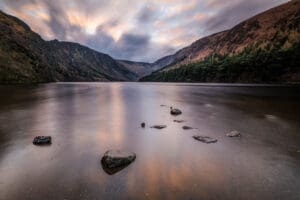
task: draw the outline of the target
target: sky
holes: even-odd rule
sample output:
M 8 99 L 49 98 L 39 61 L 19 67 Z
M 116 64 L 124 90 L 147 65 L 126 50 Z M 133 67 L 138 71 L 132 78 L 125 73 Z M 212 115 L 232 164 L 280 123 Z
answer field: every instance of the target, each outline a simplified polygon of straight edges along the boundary
M 147 62 L 152 62 L 164 56 L 175 53 L 178 50 L 207 35 L 228 29 L 246 19 L 267 9 L 271 8 L 287 1 L 288 0 L 177 0 L 0 0 L 0 9 L 25 21 L 34 31 L 38 33 L 46 40 L 50 40 L 57 39 L 61 41 L 65 41 L 76 42 L 101 52 L 106 53 L 117 59 L 122 59 Z

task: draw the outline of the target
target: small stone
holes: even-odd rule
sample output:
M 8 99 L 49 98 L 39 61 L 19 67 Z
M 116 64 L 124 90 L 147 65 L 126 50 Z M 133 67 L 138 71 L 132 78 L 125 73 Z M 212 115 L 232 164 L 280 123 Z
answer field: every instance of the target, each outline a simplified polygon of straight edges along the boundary
M 33 143 L 33 144 L 38 145 L 42 145 L 51 144 L 51 138 L 52 140 L 51 136 L 38 136 L 34 138 Z
M 193 136 L 193 138 L 204 143 L 208 143 L 206 144 L 212 143 L 216 143 L 217 141 L 218 140 L 207 136 Z
M 173 122 L 180 123 L 182 123 L 186 121 L 184 120 L 173 120 Z
M 159 105 L 162 107 L 167 107 L 167 105 L 163 104 Z
M 240 137 L 241 136 L 240 132 L 239 132 L 235 130 L 233 131 L 231 131 L 225 135 L 228 137 Z
M 188 126 L 182 126 L 182 129 L 187 130 L 195 129 L 195 128 Z
M 143 123 L 145 122 L 141 123 L 141 127 L 144 128 L 145 128 L 145 123 Z
M 160 129 L 163 129 L 167 127 L 166 125 L 155 125 L 150 128 Z
M 133 162 L 136 158 L 136 154 L 135 153 L 117 150 L 109 150 L 107 151 L 106 151 L 101 160 L 101 163 L 103 168 L 105 172 L 111 175 L 123 169 Z
M 178 115 L 182 114 L 182 111 L 176 108 L 172 108 L 171 106 L 170 110 L 170 114 L 174 115 Z

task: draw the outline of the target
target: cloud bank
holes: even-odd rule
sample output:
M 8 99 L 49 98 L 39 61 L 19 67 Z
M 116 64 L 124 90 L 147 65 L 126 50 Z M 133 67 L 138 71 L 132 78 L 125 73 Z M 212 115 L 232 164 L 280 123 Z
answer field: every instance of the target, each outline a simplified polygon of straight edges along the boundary
M 232 0 L 228 1 L 220 0 L 139 0 L 120 0 L 116 1 L 104 0 L 6 0 L 0 0 L 0 8 L 5 12 L 18 17 L 26 22 L 32 29 L 40 34 L 44 39 L 49 40 L 55 39 L 80 43 L 101 52 L 106 53 L 117 59 L 123 59 L 139 61 L 152 62 L 161 57 L 172 53 L 200 38 L 216 32 L 228 29 L 240 22 L 258 13 L 287 1 L 288 0 Z

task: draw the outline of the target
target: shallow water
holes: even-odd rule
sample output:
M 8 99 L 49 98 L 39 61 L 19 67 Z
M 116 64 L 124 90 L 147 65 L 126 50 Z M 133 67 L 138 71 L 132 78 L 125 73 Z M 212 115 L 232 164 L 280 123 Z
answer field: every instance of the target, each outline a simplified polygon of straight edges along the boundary
M 246 85 L 193 84 L 127 83 L 65 83 L 33 86 L 0 86 L 0 200 L 29 199 L 193 199 L 273 199 L 300 199 L 300 153 L 296 153 L 300 148 L 300 87 Z M 106 174 L 100 164 L 101 156 L 109 149 L 118 149 L 135 152 L 138 158 L 125 169 L 113 175 Z M 38 135 L 52 135 L 52 145 L 43 147 L 32 145 L 32 139 Z M 218 139 L 217 143 L 205 144 L 193 139 L 193 135 L 204 135 Z M 169 115 L 169 107 L 159 106 L 163 104 L 177 107 L 184 111 L 182 115 L 176 117 Z M 239 138 L 229 138 L 224 135 L 232 130 L 239 130 L 243 135 Z M 160 130 L 149 128 L 156 124 L 167 125 L 167 128 Z M 184 125 L 199 129 L 182 130 Z M 185 120 L 185 123 L 173 123 L 174 119 Z M 141 121 L 146 123 L 146 129 L 140 127 Z

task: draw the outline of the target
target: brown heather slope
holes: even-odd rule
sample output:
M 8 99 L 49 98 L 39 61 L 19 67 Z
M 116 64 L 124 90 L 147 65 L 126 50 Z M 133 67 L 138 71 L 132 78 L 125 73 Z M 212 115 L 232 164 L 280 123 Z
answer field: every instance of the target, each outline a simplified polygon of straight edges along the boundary
M 155 74 L 186 66 L 192 63 L 197 63 L 202 61 L 206 58 L 215 54 L 232 56 L 243 52 L 246 48 L 250 48 L 251 51 L 264 50 L 271 50 L 276 47 L 277 48 L 287 49 L 300 42 L 300 0 L 294 0 L 261 13 L 239 24 L 231 29 L 200 39 L 189 46 L 179 51 L 173 55 L 168 56 L 157 61 L 157 63 L 165 63 L 165 67 L 162 69 L 154 73 Z M 151 81 L 151 74 L 146 80 Z
M 123 80 L 125 81 L 137 79 L 137 74 L 129 70 L 108 55 L 90 49 L 79 44 L 67 42 L 60 42 L 56 40 L 50 41 L 44 41 L 39 35 L 35 33 L 22 21 L 17 18 L 6 14 L 0 11 L 0 83 L 4 83 L 8 84 L 15 83 L 34 83 L 58 81 L 102 81 Z

